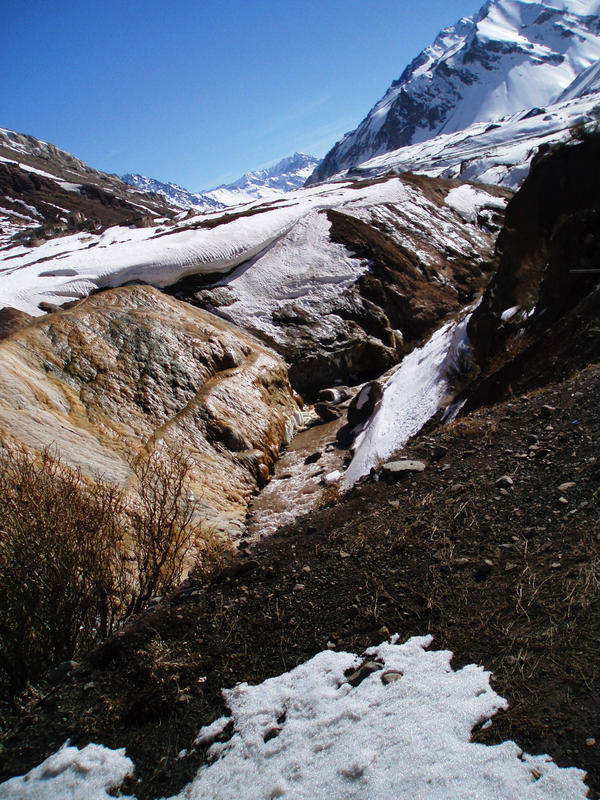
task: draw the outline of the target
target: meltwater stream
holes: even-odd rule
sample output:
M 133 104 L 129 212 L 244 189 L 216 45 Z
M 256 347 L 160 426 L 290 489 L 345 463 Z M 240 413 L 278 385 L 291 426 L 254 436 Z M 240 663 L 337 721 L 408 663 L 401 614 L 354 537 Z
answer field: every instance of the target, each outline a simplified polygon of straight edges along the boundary
M 337 484 L 341 491 L 348 490 L 363 476 L 398 453 L 410 438 L 415 435 L 449 398 L 452 375 L 458 371 L 458 365 L 470 348 L 466 330 L 470 314 L 441 326 L 423 346 L 412 351 L 402 362 L 380 378 L 384 386 L 383 398 L 365 427 L 357 436 L 353 448 L 354 454 L 351 462 Z M 323 483 L 324 477 L 336 470 L 342 471 L 347 452 L 338 448 L 335 441 L 337 431 L 346 420 L 342 419 L 330 423 L 314 426 L 297 434 L 276 465 L 272 480 L 254 500 L 250 506 L 247 529 L 251 540 L 270 535 L 283 525 L 289 524 L 327 502 L 332 487 Z

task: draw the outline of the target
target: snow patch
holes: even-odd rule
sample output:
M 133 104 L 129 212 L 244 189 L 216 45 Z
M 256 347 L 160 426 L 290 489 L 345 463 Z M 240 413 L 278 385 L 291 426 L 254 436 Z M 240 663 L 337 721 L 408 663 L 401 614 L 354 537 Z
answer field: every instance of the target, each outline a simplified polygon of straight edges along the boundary
M 415 637 L 399 646 L 397 636 L 368 652 L 369 658 L 380 660 L 383 668 L 372 673 L 353 688 L 344 674 L 360 665 L 360 656 L 327 650 L 292 670 L 253 687 L 245 683 L 223 692 L 235 730 L 229 742 L 213 744 L 208 754 L 217 760 L 200 770 L 195 779 L 171 800 L 262 800 L 266 798 L 385 800 L 479 800 L 484 797 L 500 800 L 582 800 L 587 796 L 583 770 L 559 767 L 547 756 L 525 755 L 514 741 L 492 746 L 470 742 L 472 729 L 508 705 L 490 686 L 490 673 L 472 664 L 454 672 L 449 651 L 427 651 L 433 637 Z M 27 800 L 107 800 L 106 788 L 118 786 L 131 769 L 131 763 L 121 752 L 90 745 L 82 751 L 65 748 L 26 775 L 0 785 L 1 800 Z M 201 730 L 197 740 L 209 741 L 223 719 Z M 395 679 L 383 681 L 386 673 Z
M 89 744 L 81 750 L 66 743 L 62 748 L 24 776 L 12 778 L 0 785 L 0 800 L 110 800 L 115 796 L 107 792 L 119 787 L 127 777 L 133 774 L 133 762 L 125 756 L 125 749 L 112 750 L 96 744 Z M 128 799 L 124 796 L 119 795 L 124 800 Z M 130 795 L 128 800 L 135 800 Z
M 465 184 L 451 190 L 445 198 L 445 204 L 454 210 L 467 222 L 476 223 L 478 215 L 482 208 L 492 208 L 503 212 L 507 202 L 506 198 L 499 197 L 495 197 L 486 192 L 471 185 Z
M 459 323 L 448 323 L 436 331 L 425 345 L 410 352 L 393 371 L 384 386 L 384 394 L 378 409 L 355 439 L 353 458 L 343 477 L 343 488 L 349 488 L 361 477 L 368 474 L 372 467 L 377 467 L 402 448 L 411 436 L 415 435 L 440 407 L 449 390 L 449 379 L 468 346 L 467 331 L 468 316 Z

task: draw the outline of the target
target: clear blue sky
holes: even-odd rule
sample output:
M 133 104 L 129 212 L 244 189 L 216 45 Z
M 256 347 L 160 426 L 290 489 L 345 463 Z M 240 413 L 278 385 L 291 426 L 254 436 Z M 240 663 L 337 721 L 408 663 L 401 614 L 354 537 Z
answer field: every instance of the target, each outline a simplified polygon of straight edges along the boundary
M 0 30 L 0 125 L 52 142 L 100 169 L 115 173 L 138 172 L 196 190 L 212 187 L 299 150 L 321 156 L 345 132 L 355 127 L 407 64 L 445 26 L 477 11 L 483 0 L 215 0 L 2 0 Z

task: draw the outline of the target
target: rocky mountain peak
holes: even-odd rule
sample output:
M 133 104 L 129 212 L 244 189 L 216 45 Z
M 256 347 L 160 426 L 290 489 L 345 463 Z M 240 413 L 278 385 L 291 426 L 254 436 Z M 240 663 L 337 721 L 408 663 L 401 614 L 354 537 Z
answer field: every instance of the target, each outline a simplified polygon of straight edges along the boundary
M 524 109 L 544 106 L 555 101 L 580 74 L 600 59 L 600 3 L 595 0 L 547 0 L 538 3 L 527 0 L 488 0 L 474 17 L 462 19 L 439 34 L 435 41 L 411 62 L 357 128 L 337 143 L 317 168 L 307 183 L 315 183 L 376 156 L 407 145 L 426 141 L 436 136 L 461 130 L 477 122 L 498 120 Z

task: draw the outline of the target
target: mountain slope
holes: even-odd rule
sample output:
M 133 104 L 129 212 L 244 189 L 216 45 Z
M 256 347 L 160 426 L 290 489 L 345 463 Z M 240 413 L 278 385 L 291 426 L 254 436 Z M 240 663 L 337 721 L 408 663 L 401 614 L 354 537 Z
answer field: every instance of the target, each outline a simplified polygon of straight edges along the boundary
M 0 247 L 9 244 L 16 237 L 22 241 L 36 243 L 68 231 L 86 230 L 97 231 L 108 225 L 123 224 L 139 224 L 143 218 L 172 217 L 176 210 L 162 197 L 131 188 L 114 175 L 109 175 L 93 168 L 69 153 L 31 136 L 0 128 Z
M 326 156 L 307 183 L 313 184 L 383 153 L 463 129 L 476 122 L 496 120 L 524 109 L 539 107 L 556 101 L 575 78 L 600 58 L 600 2 L 596 0 L 492 0 L 485 3 L 475 18 L 462 18 L 456 25 L 442 31 L 433 44 L 427 48 L 409 65 L 355 130 L 347 134 Z
M 566 140 L 582 125 L 593 129 L 600 119 L 600 92 L 591 90 L 594 78 L 592 70 L 598 70 L 598 64 L 589 70 L 589 83 L 580 85 L 581 96 L 545 107 L 526 110 L 493 123 L 479 122 L 455 133 L 441 134 L 425 142 L 406 146 L 375 157 L 335 176 L 335 180 L 347 180 L 351 178 L 372 179 L 394 172 L 400 173 L 409 171 L 435 177 L 451 178 L 504 186 L 514 189 L 518 188 L 527 176 L 532 159 L 555 143 Z M 573 85 L 573 94 L 577 94 L 578 88 Z M 590 87 L 590 94 L 585 91 L 585 86 Z
M 319 162 L 315 157 L 300 153 L 295 153 L 291 156 L 283 159 L 271 167 L 260 170 L 248 172 L 231 184 L 224 184 L 212 190 L 193 193 L 173 183 L 166 183 L 137 174 L 129 174 L 122 176 L 123 181 L 144 191 L 155 192 L 164 195 L 168 201 L 182 208 L 189 208 L 208 211 L 257 200 L 274 198 L 293 190 L 302 187 Z

